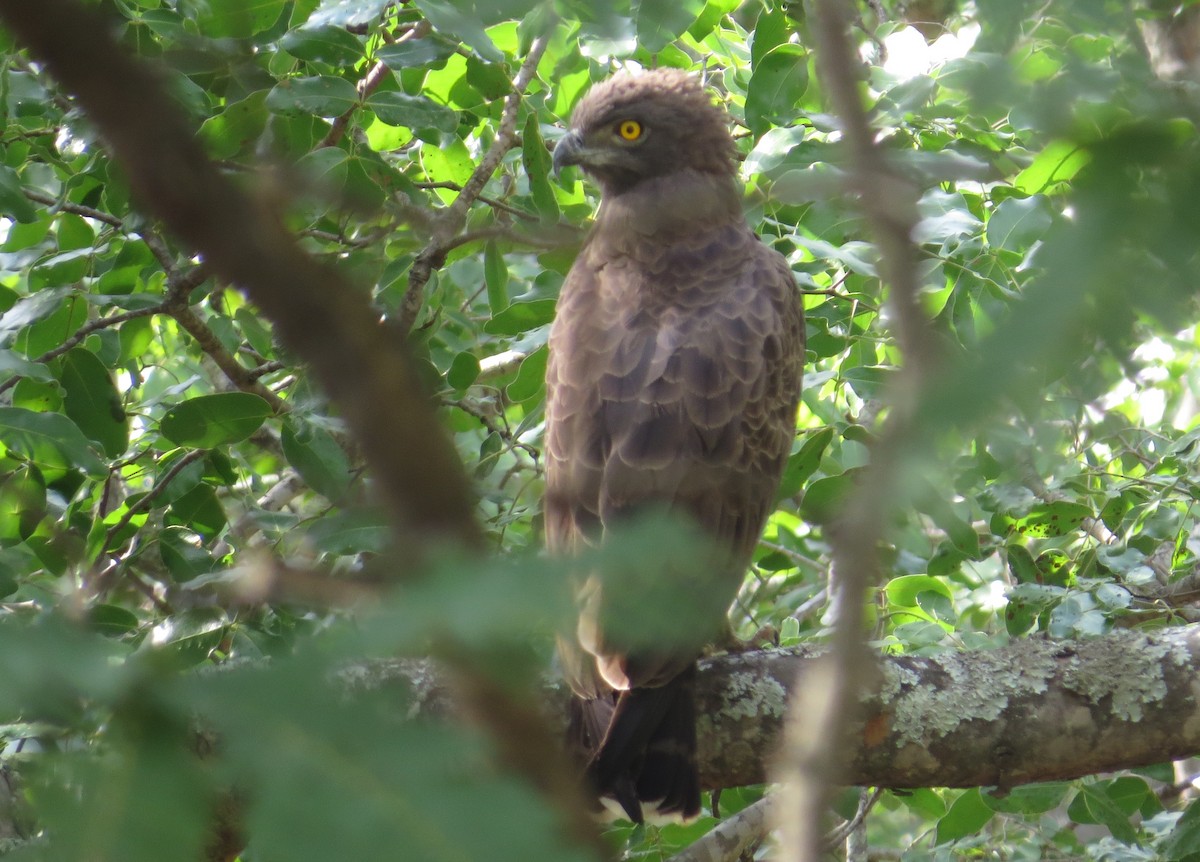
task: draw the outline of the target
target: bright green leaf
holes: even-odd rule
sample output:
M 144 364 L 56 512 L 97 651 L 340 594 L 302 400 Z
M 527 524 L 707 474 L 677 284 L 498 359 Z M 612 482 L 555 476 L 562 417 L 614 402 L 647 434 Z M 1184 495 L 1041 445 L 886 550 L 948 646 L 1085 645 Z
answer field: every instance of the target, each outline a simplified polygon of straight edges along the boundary
M 60 381 L 65 392 L 64 409 L 67 416 L 91 439 L 99 443 L 108 456 L 114 458 L 124 452 L 129 442 L 129 425 L 120 397 L 109 371 L 91 350 L 75 347 L 62 358 Z
M 337 117 L 351 110 L 358 103 L 358 95 L 354 85 L 344 79 L 331 76 L 283 79 L 268 93 L 265 104 L 271 111 L 282 114 L 309 114 L 328 118 Z
M 160 424 L 161 434 L 176 445 L 194 448 L 211 448 L 239 441 L 253 434 L 272 413 L 270 405 L 257 395 L 241 392 L 231 392 L 195 397 L 172 408 L 165 414 Z
M 796 105 L 807 89 L 808 77 L 807 69 L 808 53 L 801 45 L 786 43 L 773 48 L 754 69 L 746 94 L 746 122 L 755 134 L 763 134 L 771 123 L 790 124 L 796 120 Z

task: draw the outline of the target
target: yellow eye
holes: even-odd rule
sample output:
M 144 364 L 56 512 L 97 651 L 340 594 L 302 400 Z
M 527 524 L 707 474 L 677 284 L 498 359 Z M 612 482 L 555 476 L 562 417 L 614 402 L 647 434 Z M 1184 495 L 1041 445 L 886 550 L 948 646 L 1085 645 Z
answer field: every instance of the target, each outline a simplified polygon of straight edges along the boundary
M 617 132 L 622 139 L 632 142 L 637 140 L 641 137 L 643 132 L 642 126 L 637 120 L 623 120 L 617 127 Z

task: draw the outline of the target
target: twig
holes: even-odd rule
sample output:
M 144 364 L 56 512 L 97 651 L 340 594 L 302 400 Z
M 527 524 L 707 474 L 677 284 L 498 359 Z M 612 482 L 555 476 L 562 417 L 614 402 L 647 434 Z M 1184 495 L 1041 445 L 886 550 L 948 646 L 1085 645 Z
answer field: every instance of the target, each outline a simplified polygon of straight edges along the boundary
M 90 334 L 134 319 L 162 313 L 163 309 L 162 304 L 142 309 L 136 309 L 111 316 L 94 320 L 84 324 L 73 334 L 56 347 L 30 361 L 37 363 L 45 363 L 67 352 L 77 346 Z M 0 383 L 0 394 L 10 389 L 20 380 L 20 375 L 16 375 Z
M 379 61 L 372 67 L 364 78 L 358 82 L 356 89 L 360 100 L 364 99 L 376 90 L 391 73 L 386 63 Z M 322 148 L 337 145 L 343 138 L 350 121 L 360 105 L 355 104 L 334 120 L 328 133 L 318 146 Z M 424 37 L 430 33 L 432 28 L 428 21 L 422 20 L 401 36 L 395 40 L 396 44 Z
M 124 223 L 122 219 L 104 211 L 66 201 L 62 201 L 38 191 L 27 189 L 22 189 L 25 197 L 34 202 L 42 204 L 53 208 L 53 210 L 67 212 L 98 221 L 119 229 L 124 229 Z
M 490 239 L 503 239 L 514 243 L 527 245 L 535 248 L 554 249 L 570 244 L 574 239 L 559 241 L 551 237 L 536 237 L 531 235 L 517 233 L 507 226 L 499 225 L 493 225 L 464 232 L 443 243 L 443 250 L 446 252 L 470 243 Z
M 421 308 L 424 288 L 433 272 L 444 264 L 446 255 L 465 221 L 468 209 L 477 200 L 506 153 L 517 144 L 516 124 L 522 97 L 533 76 L 548 43 L 547 37 L 539 36 L 533 42 L 513 82 L 512 90 L 506 98 L 498 133 L 490 146 L 455 199 L 445 211 L 439 214 L 432 237 L 429 242 L 416 257 L 409 271 L 408 288 L 402 301 L 398 322 L 399 332 L 406 333 L 412 330 Z
M 526 211 L 495 198 L 479 193 L 477 200 L 502 211 L 527 221 L 534 222 L 539 221 L 538 217 Z M 463 190 L 462 184 L 452 181 L 426 181 L 412 184 L 417 188 L 430 190 L 435 189 L 445 189 L 458 192 Z
M 880 562 L 877 550 L 912 424 L 911 405 L 933 362 L 935 345 L 918 301 L 915 250 L 911 238 L 917 219 L 915 189 L 889 168 L 872 132 L 859 88 L 858 64 L 847 34 L 853 11 L 845 0 L 809 0 L 822 81 L 840 121 L 849 158 L 849 175 L 880 251 L 880 272 L 886 284 L 898 340 L 906 360 L 891 393 L 889 419 L 874 446 L 861 484 L 850 495 L 837 522 L 829 530 L 834 570 L 833 596 L 836 612 L 830 656 L 806 678 L 789 719 L 784 763 L 788 773 L 779 821 L 784 834 L 783 858 L 803 862 L 821 859 L 821 824 L 831 786 L 843 775 L 849 744 L 843 729 L 851 725 L 859 691 L 870 668 L 863 636 L 863 601 L 867 586 L 879 580 Z
M 207 455 L 208 450 L 196 449 L 185 454 L 175 461 L 153 488 L 128 508 L 119 520 L 106 532 L 104 542 L 98 559 L 102 559 L 117 535 L 129 525 L 135 515 L 150 508 L 155 499 L 162 494 L 185 467 Z M 112 577 L 110 573 L 115 571 L 116 565 L 102 573 L 94 575 L 92 587 L 95 595 L 102 595 L 109 588 Z
M 509 450 L 519 449 L 531 458 L 534 463 L 534 469 L 540 473 L 540 451 L 535 447 L 521 441 L 506 427 L 501 427 L 489 413 L 478 404 L 466 399 L 443 399 L 442 403 L 447 406 L 453 406 L 475 418 L 491 433 L 495 434 L 504 441 Z
M 278 416 L 292 411 L 290 405 L 261 383 L 256 370 L 247 368 L 240 363 L 233 354 L 228 351 L 208 325 L 188 306 L 184 305 L 167 311 L 178 324 L 194 338 L 203 352 L 209 356 L 225 375 L 239 390 L 253 394 L 263 398 Z
M 883 795 L 883 788 L 877 788 L 868 795 L 864 789 L 855 814 L 850 820 L 846 821 L 830 831 L 826 838 L 826 849 L 832 849 L 845 840 L 864 823 L 866 816 Z

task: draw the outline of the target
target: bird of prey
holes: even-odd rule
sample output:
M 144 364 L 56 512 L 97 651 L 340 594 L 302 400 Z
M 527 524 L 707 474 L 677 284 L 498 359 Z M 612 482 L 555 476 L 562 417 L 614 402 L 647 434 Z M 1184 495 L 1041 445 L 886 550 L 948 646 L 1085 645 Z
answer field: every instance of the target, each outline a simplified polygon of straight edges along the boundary
M 697 657 L 721 630 L 770 511 L 794 436 L 805 344 L 802 304 L 784 256 L 760 242 L 744 219 L 727 116 L 695 78 L 678 70 L 661 69 L 637 75 L 620 75 L 594 86 L 575 108 L 568 133 L 554 148 L 554 169 L 577 164 L 599 184 L 602 198 L 594 226 L 561 288 L 549 344 L 545 438 L 545 526 L 549 550 L 567 554 L 594 545 L 628 516 L 657 507 L 691 520 L 722 552 L 710 559 L 714 577 L 674 572 L 663 582 L 682 592 L 702 592 L 708 618 L 690 620 L 694 636 L 661 644 L 614 633 L 611 623 L 616 599 L 595 574 L 582 574 L 577 585 L 578 627 L 559 636 L 558 652 L 574 697 L 569 732 L 573 748 L 583 755 L 592 792 L 628 819 L 690 819 L 700 812 L 693 688 Z

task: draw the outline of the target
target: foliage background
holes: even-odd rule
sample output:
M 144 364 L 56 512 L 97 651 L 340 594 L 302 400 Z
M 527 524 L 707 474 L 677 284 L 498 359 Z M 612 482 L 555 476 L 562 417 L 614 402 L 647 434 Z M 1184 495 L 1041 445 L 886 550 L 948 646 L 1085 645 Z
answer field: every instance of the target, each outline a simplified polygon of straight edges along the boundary
M 269 321 L 142 214 L 85 115 L 9 38 L 3 42 L 0 288 L 0 711 L 5 763 L 20 773 L 19 803 L 5 825 L 16 858 L 124 859 L 198 858 L 226 786 L 246 788 L 247 860 L 352 858 L 491 859 L 584 859 L 531 788 L 494 764 L 486 737 L 465 727 L 404 723 L 408 694 L 375 690 L 348 702 L 333 671 L 359 655 L 417 654 L 445 639 L 487 650 L 501 686 L 523 686 L 550 661 L 549 630 L 564 607 L 556 565 L 539 559 L 540 437 L 547 323 L 596 196 L 579 177 L 549 178 L 549 148 L 587 85 L 625 66 L 671 65 L 703 72 L 736 121 L 750 222 L 790 260 L 807 302 L 810 358 L 797 437 L 779 503 L 733 615 L 743 635 L 771 622 L 786 642 L 820 640 L 829 622 L 827 526 L 867 460 L 898 365 L 869 234 L 845 186 L 846 170 L 800 4 L 729 0 L 619 4 L 355 0 L 105 0 L 125 49 L 153 63 L 212 157 L 370 299 L 395 337 L 407 339 L 478 493 L 478 517 L 496 554 L 486 563 L 437 556 L 429 576 L 352 614 L 338 610 L 407 568 L 415 549 L 394 547 L 356 446 L 302 365 L 276 342 Z M 1166 8 L 1104 2 L 864 5 L 860 38 L 874 123 L 895 167 L 919 187 L 922 298 L 945 361 L 919 402 L 925 450 L 912 455 L 886 548 L 888 578 L 871 598 L 875 644 L 895 654 L 989 647 L 1036 633 L 1065 638 L 1193 620 L 1197 353 L 1193 292 L 1200 193 L 1194 84 L 1157 76 L 1140 28 Z M 1019 790 L 1007 797 L 939 788 L 883 795 L 867 823 L 876 858 L 1187 858 L 1200 810 L 1177 801 L 1179 776 L 1168 767 Z M 609 832 L 629 858 L 666 858 L 712 826 L 709 817 L 690 827 Z M 194 757 L 196 714 L 220 736 L 221 757 Z M 479 197 L 462 194 L 489 149 L 504 155 Z M 616 552 L 669 555 L 678 549 L 643 531 Z M 753 787 L 721 795 L 725 816 L 762 795 Z M 532 50 L 544 51 L 518 92 L 512 83 Z M 517 136 L 501 137 L 508 103 Z M 949 59 L 925 58 L 936 38 Z

